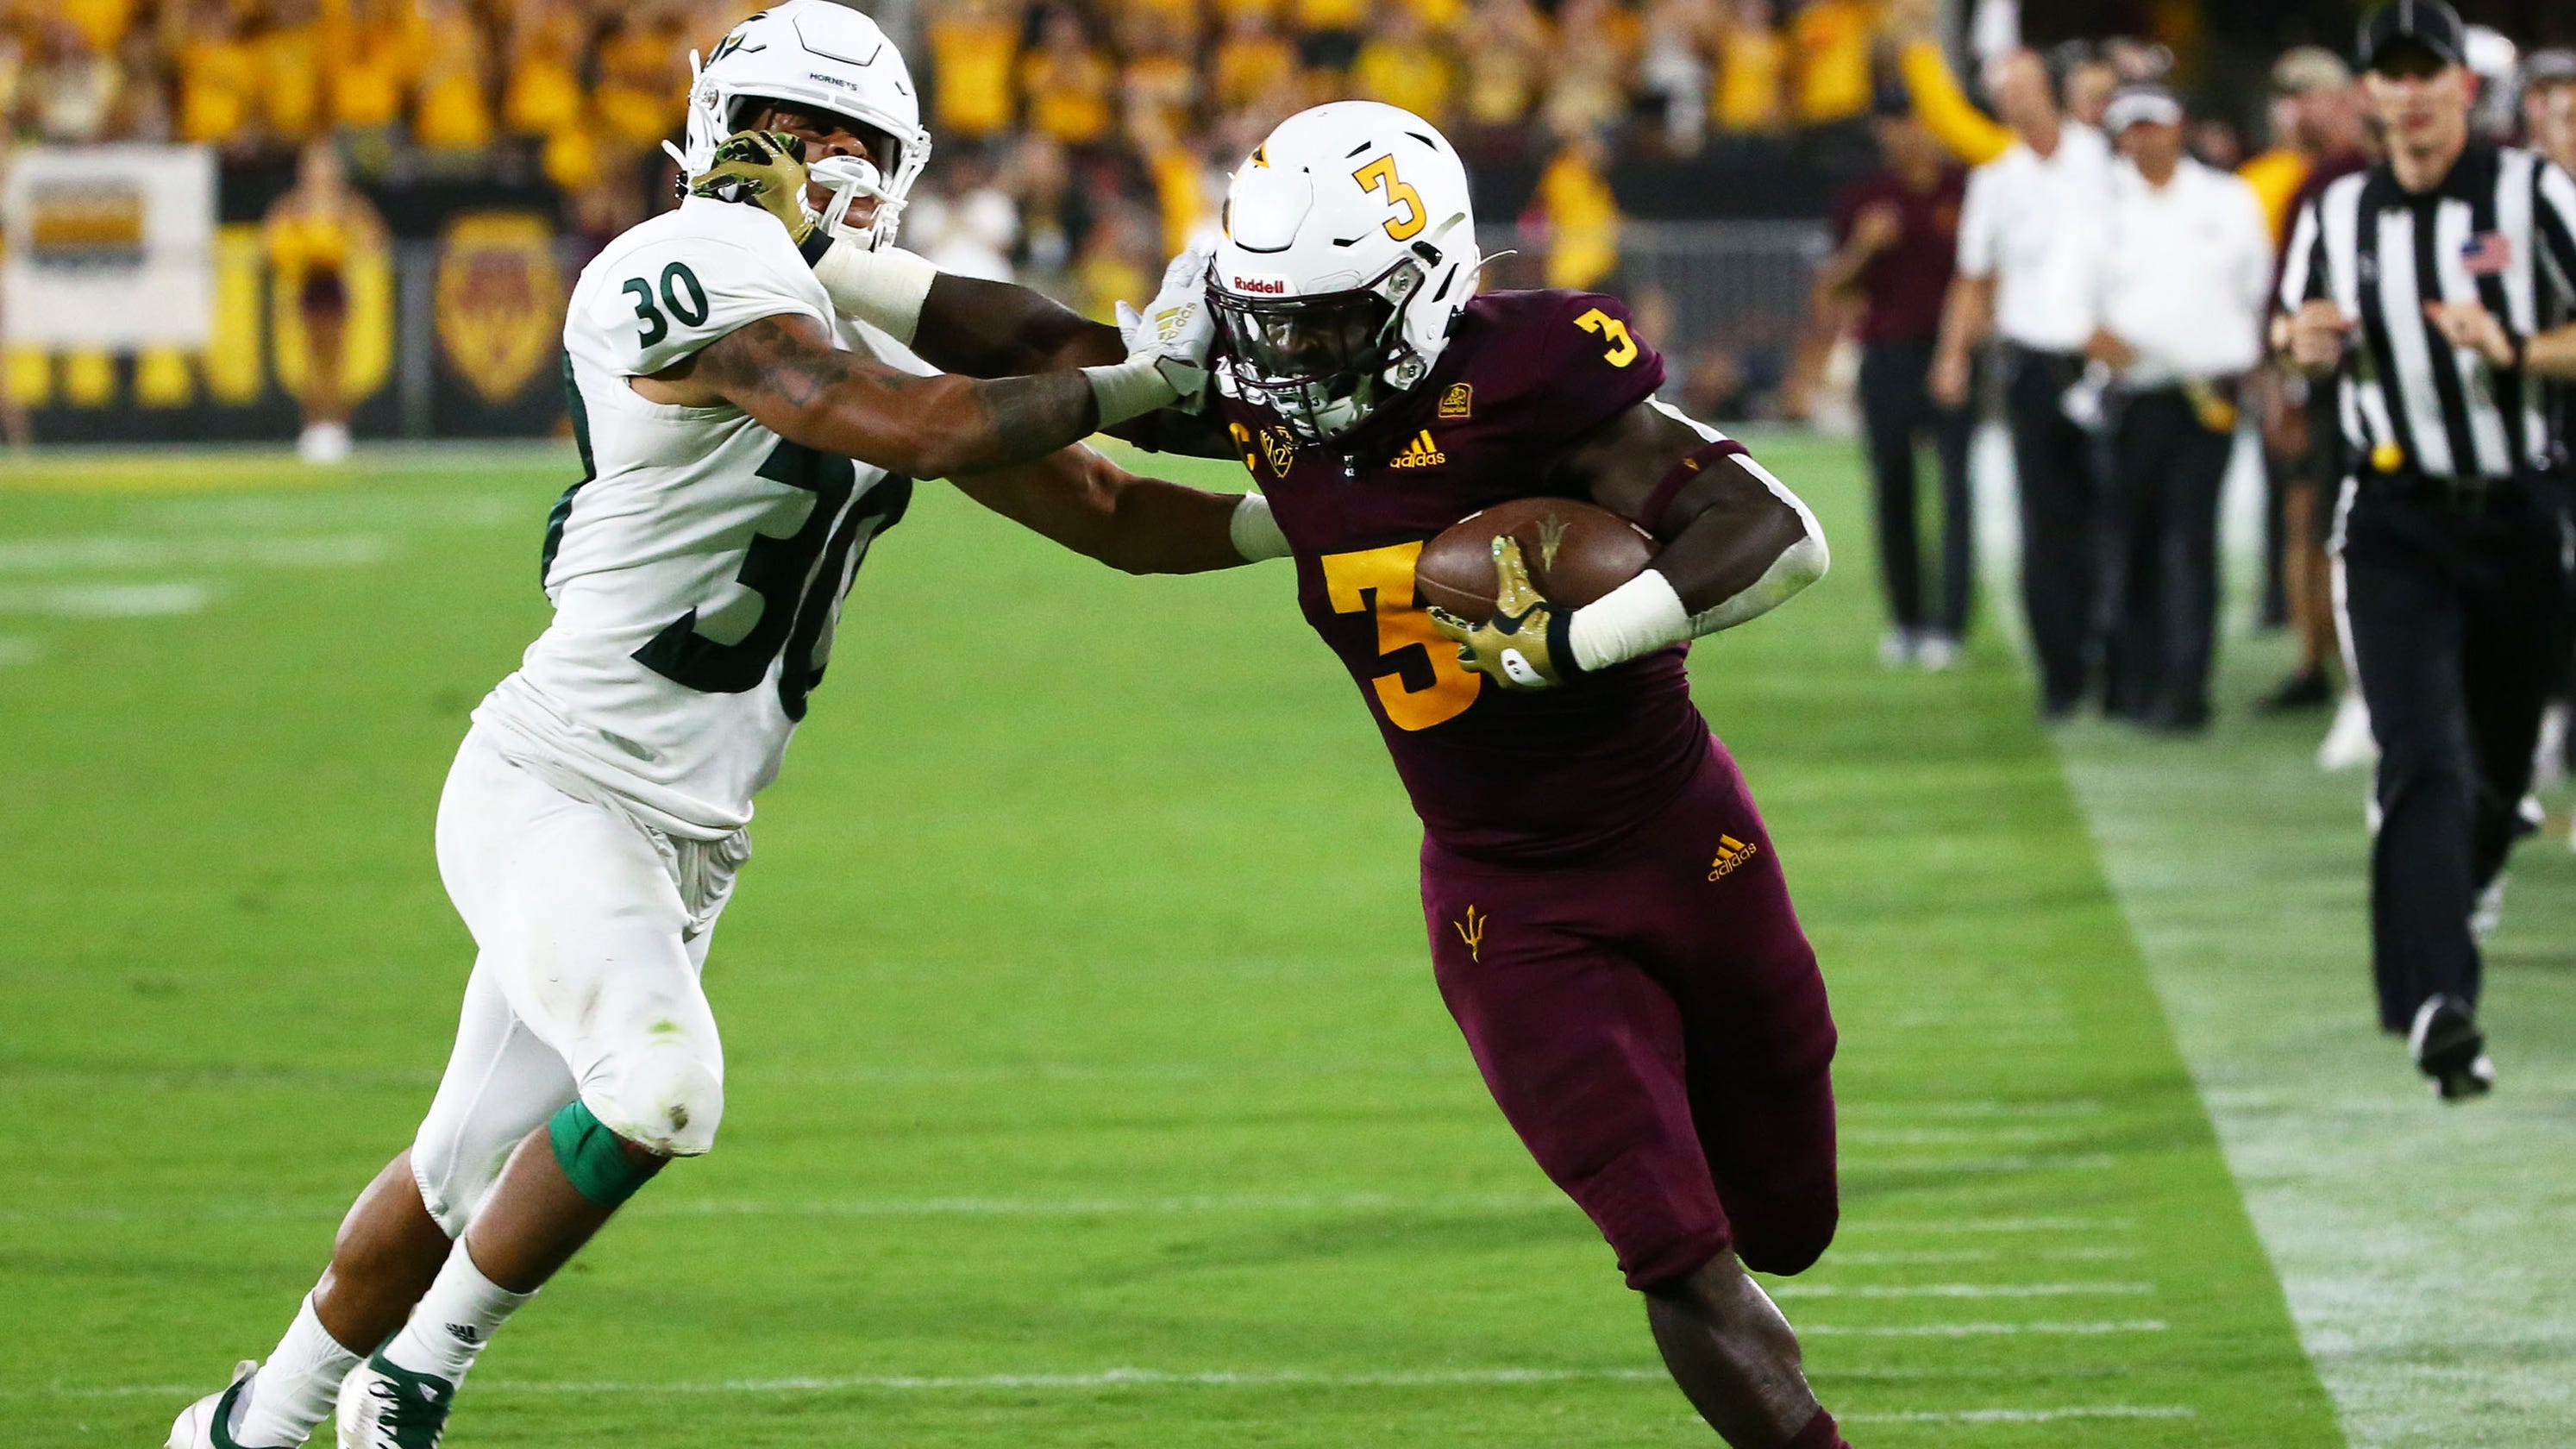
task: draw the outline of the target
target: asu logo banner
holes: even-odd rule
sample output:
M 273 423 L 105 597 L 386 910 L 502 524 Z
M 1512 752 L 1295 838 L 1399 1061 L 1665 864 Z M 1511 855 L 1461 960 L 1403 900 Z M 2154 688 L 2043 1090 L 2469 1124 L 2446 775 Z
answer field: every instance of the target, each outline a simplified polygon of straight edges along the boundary
M 469 212 L 451 219 L 441 237 L 435 289 L 437 335 L 448 366 L 484 402 L 498 404 L 514 399 L 551 366 L 560 347 L 559 333 L 565 306 L 565 289 L 551 227 L 542 216 L 526 212 Z

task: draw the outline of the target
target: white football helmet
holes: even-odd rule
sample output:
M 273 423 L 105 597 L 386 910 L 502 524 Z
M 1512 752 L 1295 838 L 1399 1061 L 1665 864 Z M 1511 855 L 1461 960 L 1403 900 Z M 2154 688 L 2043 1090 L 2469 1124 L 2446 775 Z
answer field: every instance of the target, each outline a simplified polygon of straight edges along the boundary
M 1377 410 L 1424 382 L 1447 344 L 1452 323 L 1474 293 L 1482 259 L 1477 249 L 1466 173 L 1455 151 L 1431 124 L 1400 108 L 1369 101 L 1342 101 L 1311 108 L 1282 122 L 1234 175 L 1226 204 L 1224 234 L 1211 266 L 1209 290 L 1226 343 L 1222 385 L 1279 413 L 1300 438 L 1314 442 L 1349 434 Z
M 689 176 L 713 165 L 713 152 L 766 101 L 789 102 L 849 118 L 882 133 L 891 152 L 872 161 L 851 157 L 826 158 L 811 165 L 811 180 L 834 193 L 816 223 L 826 234 L 872 249 L 892 245 L 906 197 L 928 160 L 932 141 L 920 121 L 919 97 L 902 55 L 869 16 L 832 0 L 789 0 L 747 18 L 731 31 L 702 65 L 694 52 L 685 149 L 666 145 Z M 847 212 L 861 196 L 876 200 L 873 218 L 865 228 L 848 225 Z

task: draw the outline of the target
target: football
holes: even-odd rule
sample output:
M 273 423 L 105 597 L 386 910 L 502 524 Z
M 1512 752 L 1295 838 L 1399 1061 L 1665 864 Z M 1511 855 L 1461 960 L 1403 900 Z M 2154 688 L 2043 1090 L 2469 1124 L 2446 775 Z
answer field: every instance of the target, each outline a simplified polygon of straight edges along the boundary
M 1457 522 L 1426 544 L 1416 564 L 1417 600 L 1475 622 L 1489 618 L 1494 610 L 1498 581 L 1492 553 L 1492 542 L 1506 535 L 1517 538 L 1534 586 L 1551 602 L 1575 607 L 1590 603 L 1643 571 L 1658 549 L 1648 532 L 1608 509 L 1572 499 L 1540 497 L 1515 500 L 1484 509 Z

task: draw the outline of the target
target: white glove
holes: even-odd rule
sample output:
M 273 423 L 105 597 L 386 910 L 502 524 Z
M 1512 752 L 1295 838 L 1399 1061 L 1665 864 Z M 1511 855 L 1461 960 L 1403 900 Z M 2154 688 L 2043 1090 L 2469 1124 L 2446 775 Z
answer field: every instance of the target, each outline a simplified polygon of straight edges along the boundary
M 1168 265 L 1159 291 L 1141 315 L 1122 301 L 1116 310 L 1120 333 L 1132 359 L 1150 356 L 1157 372 L 1173 387 L 1184 410 L 1196 411 L 1202 400 L 1208 374 L 1207 358 L 1214 339 L 1214 319 L 1207 300 L 1206 279 L 1212 253 L 1204 247 L 1193 247 L 1179 254 Z

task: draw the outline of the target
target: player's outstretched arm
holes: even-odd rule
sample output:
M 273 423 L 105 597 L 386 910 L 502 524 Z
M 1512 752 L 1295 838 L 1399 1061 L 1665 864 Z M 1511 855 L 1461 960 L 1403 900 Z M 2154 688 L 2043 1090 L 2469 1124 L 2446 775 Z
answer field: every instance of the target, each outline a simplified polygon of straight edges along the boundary
M 975 501 L 1078 553 L 1132 574 L 1178 574 L 1217 570 L 1284 555 L 1289 551 L 1261 495 L 1212 492 L 1126 473 L 1093 449 L 1078 445 L 1014 468 L 953 479 L 957 487 Z
M 1090 374 L 1071 370 L 988 381 L 949 375 L 920 377 L 836 347 L 812 317 L 784 313 L 755 320 L 706 345 L 649 380 L 689 395 L 661 399 L 678 402 L 723 399 L 791 441 L 921 479 L 987 471 L 1033 460 L 1089 435 L 1099 425 L 1104 402 Z

